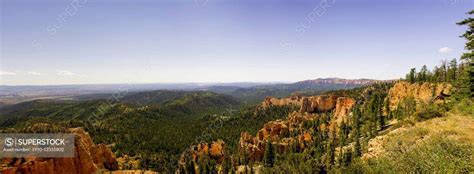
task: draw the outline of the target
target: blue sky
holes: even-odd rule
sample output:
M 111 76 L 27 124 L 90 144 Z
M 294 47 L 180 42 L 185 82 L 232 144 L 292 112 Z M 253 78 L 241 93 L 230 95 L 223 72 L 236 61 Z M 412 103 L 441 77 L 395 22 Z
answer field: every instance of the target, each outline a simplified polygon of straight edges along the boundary
M 466 29 L 454 24 L 467 17 L 465 13 L 474 8 L 474 0 L 327 0 L 204 0 L 120 1 L 105 0 L 47 1 L 1 0 L 0 69 L 0 83 L 11 85 L 83 84 L 102 83 L 154 83 L 185 82 L 288 82 L 325 77 L 391 79 L 402 77 L 412 67 L 419 67 L 424 64 L 432 67 L 442 59 L 458 57 L 464 50 L 464 40 L 458 37 Z

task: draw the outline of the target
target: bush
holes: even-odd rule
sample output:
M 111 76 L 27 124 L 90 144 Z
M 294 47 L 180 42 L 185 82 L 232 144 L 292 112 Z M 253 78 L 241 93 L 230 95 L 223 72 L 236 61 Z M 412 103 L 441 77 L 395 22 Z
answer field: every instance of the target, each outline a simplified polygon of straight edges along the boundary
M 414 117 L 416 121 L 422 121 L 433 118 L 437 117 L 441 117 L 445 111 L 443 111 L 443 108 L 441 108 L 435 104 L 428 104 L 423 106 L 422 105 L 421 109 L 415 112 Z
M 473 99 L 467 98 L 463 98 L 459 103 L 455 104 L 454 109 L 453 109 L 455 113 L 460 113 L 458 114 L 473 116 L 474 118 L 474 103 Z

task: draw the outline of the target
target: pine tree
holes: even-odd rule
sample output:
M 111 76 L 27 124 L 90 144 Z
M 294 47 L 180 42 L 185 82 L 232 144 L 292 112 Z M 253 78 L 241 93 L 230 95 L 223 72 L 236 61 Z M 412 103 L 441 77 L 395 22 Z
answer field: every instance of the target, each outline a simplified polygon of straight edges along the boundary
M 360 142 L 360 136 L 358 132 L 357 133 L 355 137 L 354 136 L 355 141 L 354 150 L 354 156 L 357 157 L 361 157 L 362 155 L 362 148 Z
M 450 62 L 448 72 L 448 81 L 452 82 L 456 82 L 458 67 L 456 59 L 452 59 Z
M 346 141 L 346 136 L 347 126 L 345 122 L 346 121 L 342 121 L 340 126 L 338 127 L 340 128 L 339 133 L 339 137 L 340 143 L 339 141 L 340 147 L 341 147 L 345 145 Z
M 389 97 L 386 97 L 385 102 L 384 100 L 384 105 L 385 111 L 387 114 L 387 116 L 389 120 L 392 119 L 391 116 L 390 105 L 390 101 Z
M 427 76 L 428 72 L 427 67 L 426 65 L 423 65 L 420 71 L 417 76 L 418 77 L 418 81 L 420 82 L 424 82 L 427 81 Z
M 185 169 L 184 169 L 186 173 L 190 173 L 191 174 L 195 173 L 195 171 L 193 159 L 191 155 L 187 154 L 186 153 L 185 165 Z
M 380 119 L 378 119 L 379 121 L 380 130 L 383 130 L 385 127 L 385 116 L 384 116 L 381 114 L 380 113 L 378 118 Z
M 266 142 L 266 143 L 264 155 L 264 163 L 265 167 L 273 167 L 274 162 L 275 154 L 272 143 L 269 141 Z
M 463 21 L 456 23 L 459 25 L 468 27 L 467 31 L 461 36 L 467 40 L 465 47 L 466 52 L 461 56 L 461 62 L 463 69 L 459 74 L 459 80 L 456 86 L 457 90 L 454 94 L 456 99 L 458 99 L 470 97 L 474 97 L 474 67 L 473 69 L 474 63 L 474 18 L 469 17 Z M 469 15 L 474 15 L 474 10 L 472 10 L 467 13 Z
M 433 69 L 433 76 L 431 80 L 433 82 L 438 82 L 442 81 L 439 79 L 441 79 L 440 75 L 441 76 L 440 68 L 437 67 L 439 66 L 435 66 Z
M 441 72 L 441 82 L 448 82 L 448 77 L 447 73 L 448 69 L 447 60 L 441 60 L 440 70 Z
M 223 172 L 225 173 L 229 173 L 231 171 L 232 165 L 230 157 L 226 156 L 228 157 L 224 157 L 223 166 Z
M 327 168 L 331 168 L 332 164 L 333 166 L 335 162 L 335 155 L 336 137 L 335 129 L 334 128 L 331 132 L 331 137 L 327 144 L 327 157 L 326 164 Z
M 199 162 L 198 161 L 199 165 L 199 173 L 202 174 L 200 173 L 204 173 L 208 172 L 206 170 L 206 166 L 205 161 L 203 156 L 201 156 Z
M 343 163 L 342 161 L 342 166 L 347 166 L 351 163 L 352 159 L 352 153 L 350 149 L 346 151 L 345 150 L 343 157 L 343 161 L 342 159 Z
M 354 149 L 354 156 L 359 157 L 361 156 L 361 152 L 360 137 L 360 120 L 361 114 L 360 110 L 357 105 L 356 105 L 353 110 L 353 114 L 354 118 L 353 117 L 354 131 L 353 136 L 355 144 Z
M 339 164 L 342 164 L 343 162 L 343 148 L 346 143 L 346 131 L 347 127 L 345 122 L 343 121 L 342 120 L 340 127 L 339 134 L 338 138 L 339 136 L 339 150 L 340 148 L 339 157 Z
M 415 83 L 416 81 L 416 74 L 415 76 L 416 72 L 416 70 L 417 69 L 413 68 L 411 69 L 409 74 L 407 74 L 406 79 L 407 81 L 411 83 Z

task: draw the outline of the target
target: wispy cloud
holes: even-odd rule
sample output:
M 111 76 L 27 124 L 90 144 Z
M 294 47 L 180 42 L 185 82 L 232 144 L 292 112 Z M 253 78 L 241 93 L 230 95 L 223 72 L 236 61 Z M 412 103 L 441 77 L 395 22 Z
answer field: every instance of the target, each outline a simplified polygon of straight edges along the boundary
M 32 75 L 39 76 L 37 75 L 42 75 L 42 73 L 32 71 L 28 71 L 30 72 L 27 72 L 27 74 Z
M 15 75 L 17 74 L 13 72 L 1 71 L 0 71 L 0 75 Z
M 443 47 L 439 49 L 438 52 L 442 54 L 446 54 L 452 52 L 452 49 L 448 47 Z
M 62 76 L 72 76 L 76 75 L 76 74 L 70 71 L 64 70 L 57 70 L 56 73 L 57 71 L 57 75 Z

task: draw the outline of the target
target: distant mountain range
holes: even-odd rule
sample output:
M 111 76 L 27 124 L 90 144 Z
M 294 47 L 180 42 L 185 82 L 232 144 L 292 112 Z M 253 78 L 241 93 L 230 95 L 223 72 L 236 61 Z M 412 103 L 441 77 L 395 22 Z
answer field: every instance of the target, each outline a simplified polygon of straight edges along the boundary
M 293 83 L 283 84 L 262 85 L 258 85 L 251 87 L 244 88 L 240 87 L 228 86 L 213 86 L 201 89 L 203 90 L 207 90 L 218 93 L 231 95 L 244 101 L 245 102 L 252 102 L 250 103 L 261 101 L 268 96 L 281 97 L 285 97 L 290 95 L 296 93 L 303 95 L 311 95 L 320 94 L 331 90 L 348 89 L 379 82 L 379 80 L 363 79 L 352 79 L 330 78 L 320 78 L 318 79 L 301 81 Z
M 297 82 L 294 84 L 346 84 L 361 85 L 372 84 L 372 83 L 380 81 L 381 80 L 365 79 L 351 79 L 333 78 L 318 78 L 320 79 L 306 80 Z
M 0 85 L 0 105 L 8 105 L 36 99 L 65 99 L 82 100 L 103 99 L 108 97 L 114 93 L 122 93 L 132 94 L 146 91 L 163 90 L 201 91 L 209 91 L 217 93 L 230 95 L 243 101 L 252 103 L 260 101 L 268 96 L 281 97 L 285 97 L 294 93 L 299 93 L 303 95 L 312 95 L 332 90 L 343 89 L 348 89 L 377 82 L 379 80 L 363 79 L 320 78 L 318 79 L 308 80 L 291 83 L 253 83 L 249 82 L 223 83 L 195 83 L 143 84 L 110 84 L 78 85 L 57 85 L 35 86 L 14 86 Z

